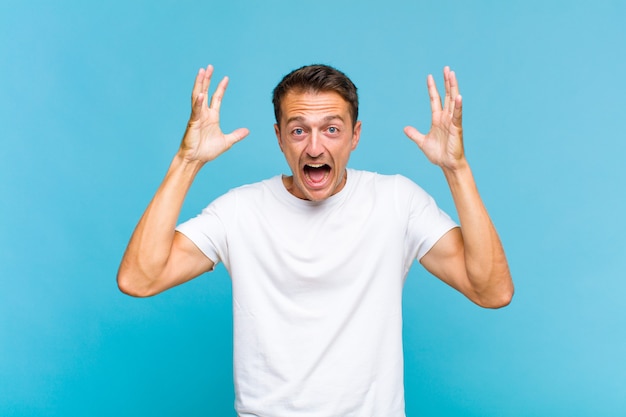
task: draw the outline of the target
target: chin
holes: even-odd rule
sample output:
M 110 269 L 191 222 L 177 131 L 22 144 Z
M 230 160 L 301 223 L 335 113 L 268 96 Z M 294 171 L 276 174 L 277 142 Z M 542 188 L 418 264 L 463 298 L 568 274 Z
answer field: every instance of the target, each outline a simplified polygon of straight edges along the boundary
M 325 200 L 331 197 L 339 192 L 341 188 L 337 187 L 334 187 L 331 189 L 307 190 L 306 195 L 308 200 L 313 201 L 317 201 L 317 202 Z
M 311 190 L 302 186 L 296 187 L 297 193 L 293 195 L 304 200 L 313 201 L 317 202 L 325 200 L 330 197 L 333 193 L 328 190 Z

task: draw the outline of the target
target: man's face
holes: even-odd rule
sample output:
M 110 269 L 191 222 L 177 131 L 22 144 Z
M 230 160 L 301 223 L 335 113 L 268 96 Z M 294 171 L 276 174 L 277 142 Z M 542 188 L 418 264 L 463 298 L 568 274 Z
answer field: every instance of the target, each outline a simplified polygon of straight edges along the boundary
M 275 124 L 275 132 L 281 149 L 294 176 L 283 179 L 285 186 L 295 197 L 315 201 L 321 201 L 339 192 L 346 184 L 346 168 L 350 154 L 357 146 L 360 136 L 361 124 L 360 120 L 353 128 L 348 103 L 336 92 L 298 92 L 290 91 L 284 97 L 281 104 L 282 115 L 279 124 Z

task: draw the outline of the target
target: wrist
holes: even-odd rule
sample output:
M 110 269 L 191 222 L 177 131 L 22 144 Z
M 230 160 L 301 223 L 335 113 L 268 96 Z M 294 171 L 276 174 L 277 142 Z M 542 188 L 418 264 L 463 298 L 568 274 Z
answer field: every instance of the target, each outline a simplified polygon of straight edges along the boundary
M 171 163 L 168 171 L 168 175 L 172 175 L 172 174 L 193 180 L 204 164 L 204 162 L 197 160 L 191 160 L 187 157 L 186 157 L 182 151 L 178 151 L 174 157 Z
M 441 168 L 446 178 L 463 177 L 471 174 L 471 170 L 469 164 L 464 157 L 451 164 L 447 165 L 442 165 Z

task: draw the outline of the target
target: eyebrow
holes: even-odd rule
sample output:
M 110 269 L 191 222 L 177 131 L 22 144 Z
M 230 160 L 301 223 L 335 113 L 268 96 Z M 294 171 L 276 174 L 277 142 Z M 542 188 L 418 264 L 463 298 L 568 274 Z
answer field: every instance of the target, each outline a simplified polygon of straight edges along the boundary
M 344 118 L 341 116 L 337 114 L 338 115 L 330 115 L 326 116 L 322 119 L 324 122 L 328 122 L 337 119 L 343 122 Z M 301 122 L 307 120 L 302 116 L 293 116 L 288 119 L 285 123 L 288 124 L 295 121 Z

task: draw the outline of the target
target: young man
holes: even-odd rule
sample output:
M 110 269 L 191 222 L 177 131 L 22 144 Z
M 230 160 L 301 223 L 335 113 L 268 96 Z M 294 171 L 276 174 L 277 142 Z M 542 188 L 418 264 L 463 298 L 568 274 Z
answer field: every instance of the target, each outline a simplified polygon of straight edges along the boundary
M 175 228 L 183 200 L 199 169 L 249 134 L 246 128 L 224 135 L 219 126 L 220 105 L 228 80 L 221 80 L 209 104 L 208 90 L 213 68 L 200 69 L 192 92 L 192 112 L 183 141 L 165 178 L 133 234 L 119 269 L 118 282 L 121 291 L 134 296 L 151 296 L 213 269 L 216 262 L 223 262 L 232 279 L 233 296 L 236 409 L 240 416 L 404 416 L 401 298 L 404 279 L 416 258 L 426 269 L 482 307 L 497 308 L 509 304 L 514 290 L 503 248 L 481 200 L 462 147 L 462 104 L 455 73 L 444 68 L 445 96 L 442 104 L 432 76 L 427 77 L 432 113 L 432 128 L 425 136 L 412 127 L 405 128 L 406 135 L 415 142 L 431 162 L 441 167 L 450 188 L 462 227 L 458 227 L 419 186 L 401 176 L 385 176 L 347 168 L 349 156 L 359 143 L 361 128 L 356 87 L 343 73 L 324 65 L 305 66 L 288 74 L 274 90 L 275 133 L 292 173 L 234 189 L 211 203 L 200 215 Z

